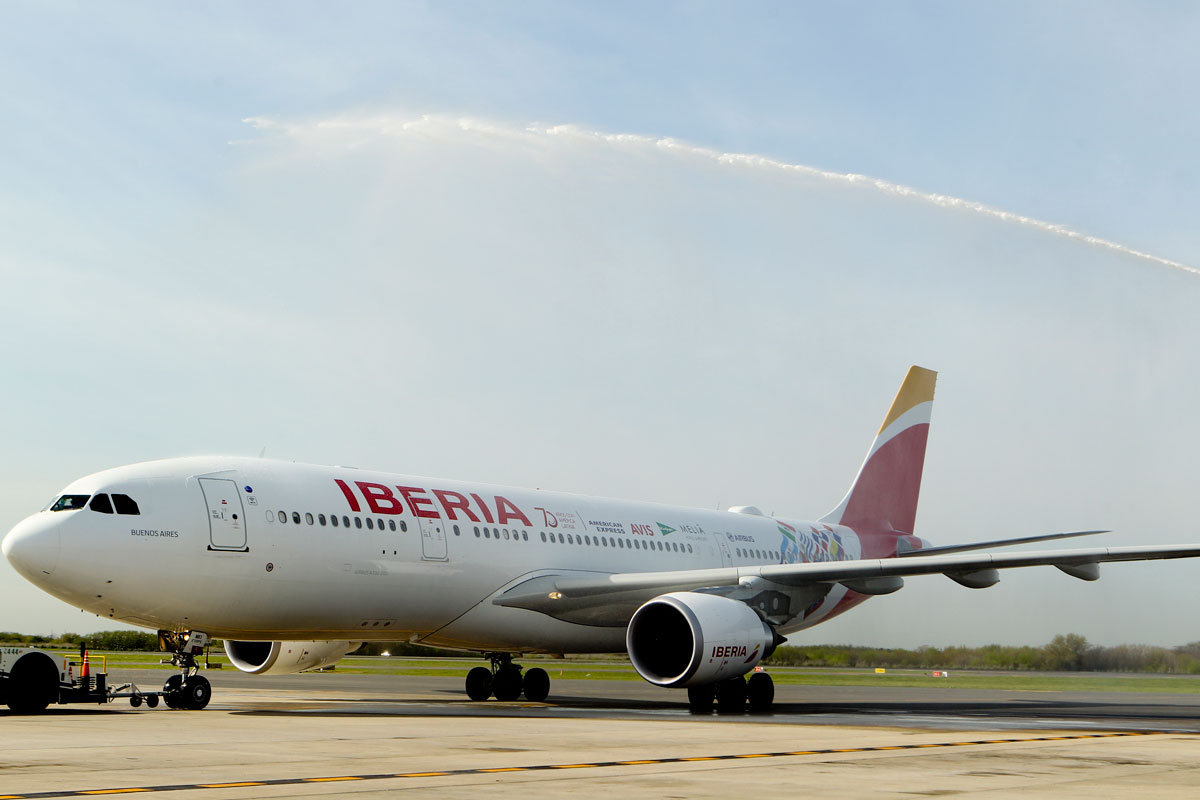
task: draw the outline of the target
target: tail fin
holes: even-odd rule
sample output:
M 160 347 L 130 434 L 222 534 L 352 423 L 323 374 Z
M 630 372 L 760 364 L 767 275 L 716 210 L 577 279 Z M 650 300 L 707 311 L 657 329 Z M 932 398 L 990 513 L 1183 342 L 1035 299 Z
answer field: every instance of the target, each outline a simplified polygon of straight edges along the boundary
M 917 366 L 911 366 L 851 488 L 837 507 L 820 521 L 876 530 L 913 533 L 937 373 Z

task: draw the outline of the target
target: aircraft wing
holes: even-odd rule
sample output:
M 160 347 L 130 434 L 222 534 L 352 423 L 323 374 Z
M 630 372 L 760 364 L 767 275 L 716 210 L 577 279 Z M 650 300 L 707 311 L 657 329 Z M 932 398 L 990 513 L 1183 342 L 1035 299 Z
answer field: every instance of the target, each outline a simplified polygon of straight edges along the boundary
M 1019 553 L 983 553 L 940 555 L 910 555 L 900 558 L 731 567 L 659 572 L 600 574 L 590 573 L 552 574 L 537 576 L 512 587 L 491 599 L 497 605 L 529 609 L 574 622 L 599 625 L 624 625 L 641 604 L 668 591 L 715 590 L 758 579 L 787 587 L 802 587 L 817 584 L 842 584 L 863 594 L 887 594 L 902 587 L 904 577 L 940 573 L 963 585 L 982 589 L 999 581 L 998 570 L 1049 565 L 1083 581 L 1099 579 L 1099 563 L 1200 557 L 1200 545 L 1162 545 L 1035 551 Z

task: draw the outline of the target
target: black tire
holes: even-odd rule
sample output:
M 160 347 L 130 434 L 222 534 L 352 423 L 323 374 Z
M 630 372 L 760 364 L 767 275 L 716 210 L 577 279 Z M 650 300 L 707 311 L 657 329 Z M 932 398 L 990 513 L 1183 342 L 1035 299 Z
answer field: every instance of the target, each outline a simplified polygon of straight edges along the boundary
M 751 675 L 747 682 L 746 691 L 749 708 L 751 712 L 762 713 L 771 711 L 775 692 L 772 678 L 766 672 L 759 672 Z
M 157 707 L 159 704 L 159 695 L 151 694 L 144 697 L 147 707 L 152 709 Z
M 9 676 L 6 692 L 6 705 L 16 714 L 33 714 L 42 712 L 51 702 L 57 702 L 59 687 L 58 683 L 59 675 L 53 660 L 43 653 L 29 653 L 17 660 Z
M 485 667 L 477 667 L 470 670 L 467 675 L 465 685 L 467 695 L 472 701 L 486 701 L 491 695 L 493 679 L 491 671 Z
M 211 684 L 206 678 L 200 675 L 195 675 L 187 679 L 183 685 L 183 700 L 182 707 L 192 710 L 202 710 L 209 704 L 212 694 Z
M 498 671 L 493 680 L 492 691 L 497 700 L 504 701 L 513 701 L 520 697 L 522 689 L 522 681 L 520 671 L 514 668 L 509 668 Z
M 138 708 L 142 705 L 143 699 L 140 694 L 134 694 L 130 696 L 129 701 L 132 708 Z
M 688 687 L 689 710 L 693 713 L 698 714 L 708 714 L 712 712 L 715 698 L 715 687 L 712 683 L 707 685 Z
M 548 697 L 550 686 L 550 678 L 545 670 L 537 667 L 526 670 L 522 680 L 523 690 L 526 699 L 535 702 L 542 702 Z
M 163 700 L 168 708 L 178 709 L 183 707 L 182 702 L 183 698 L 182 693 L 183 680 L 181 674 L 173 674 L 165 682 L 163 688 Z
M 746 700 L 746 683 L 744 677 L 739 677 L 723 681 L 718 684 L 716 693 L 717 699 L 717 713 L 740 713 L 744 711 Z

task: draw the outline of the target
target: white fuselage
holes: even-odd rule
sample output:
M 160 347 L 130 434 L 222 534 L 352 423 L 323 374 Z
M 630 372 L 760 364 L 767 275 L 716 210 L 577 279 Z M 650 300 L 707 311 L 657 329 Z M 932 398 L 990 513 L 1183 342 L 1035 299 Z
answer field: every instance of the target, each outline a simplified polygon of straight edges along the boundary
M 405 640 L 476 650 L 567 652 L 615 652 L 625 650 L 624 626 L 573 624 L 534 611 L 493 605 L 490 598 L 540 574 L 581 575 L 702 569 L 711 567 L 856 559 L 863 555 L 859 537 L 846 526 L 773 519 L 756 513 L 721 512 L 367 471 L 241 458 L 186 458 L 145 463 L 97 473 L 72 483 L 61 494 L 91 497 L 120 494 L 133 499 L 139 513 L 103 513 L 92 508 L 39 512 L 10 532 L 13 566 L 34 583 L 71 604 L 105 617 L 157 629 L 191 629 L 240 640 L 304 639 Z M 837 585 L 780 629 L 784 634 L 818 623 L 862 598 Z

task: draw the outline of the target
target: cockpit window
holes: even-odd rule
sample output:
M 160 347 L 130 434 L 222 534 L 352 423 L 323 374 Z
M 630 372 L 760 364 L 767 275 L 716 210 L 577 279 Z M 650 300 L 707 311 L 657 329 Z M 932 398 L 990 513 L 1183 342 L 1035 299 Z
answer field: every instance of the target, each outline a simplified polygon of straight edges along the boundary
M 93 511 L 106 514 L 113 514 L 113 507 L 108 494 L 98 494 L 92 498 L 88 507 Z
M 128 515 L 140 515 L 140 510 L 138 504 L 132 498 L 127 495 L 113 493 L 112 500 L 117 514 Z
M 77 510 L 85 507 L 89 499 L 90 495 L 62 495 L 51 507 L 51 511 Z

